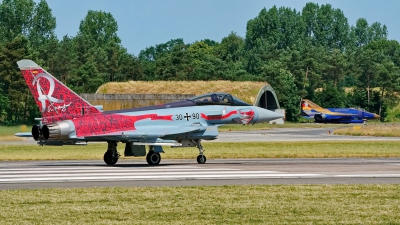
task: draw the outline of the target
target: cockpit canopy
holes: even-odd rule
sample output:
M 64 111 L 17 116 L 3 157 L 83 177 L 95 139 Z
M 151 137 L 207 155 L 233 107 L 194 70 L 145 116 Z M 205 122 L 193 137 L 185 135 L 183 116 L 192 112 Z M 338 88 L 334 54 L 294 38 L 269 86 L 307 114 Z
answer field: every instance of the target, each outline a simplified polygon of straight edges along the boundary
M 209 93 L 197 96 L 194 97 L 189 99 L 189 100 L 193 102 L 197 105 L 220 105 L 241 106 L 251 106 L 251 105 L 227 93 L 219 92 L 215 92 L 213 93 Z

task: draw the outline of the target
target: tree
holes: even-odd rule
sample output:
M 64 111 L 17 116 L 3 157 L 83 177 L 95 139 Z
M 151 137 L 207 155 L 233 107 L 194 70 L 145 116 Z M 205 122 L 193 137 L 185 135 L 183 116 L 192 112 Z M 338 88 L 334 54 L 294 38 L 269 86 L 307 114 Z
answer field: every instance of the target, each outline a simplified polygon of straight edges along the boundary
M 32 0 L 5 0 L 0 3 L 0 25 L 0 42 L 8 42 L 12 40 L 17 36 L 21 34 L 28 38 L 32 46 L 36 49 L 42 48 L 46 41 L 55 37 L 54 31 L 56 26 L 56 20 L 51 11 L 46 1 L 42 0 L 37 4 Z
M 300 98 L 295 82 L 294 76 L 289 72 L 285 70 L 280 70 L 278 76 L 271 83 L 275 90 L 279 101 L 280 106 L 286 110 L 286 120 L 294 122 L 298 120 L 298 116 L 300 112 L 299 106 Z
M 231 32 L 228 36 L 223 38 L 220 45 L 219 45 L 214 48 L 215 53 L 218 57 L 226 62 L 236 62 L 241 60 L 242 53 L 244 46 L 244 39 L 236 34 L 235 32 Z
M 74 75 L 70 77 L 70 83 L 71 85 L 77 93 L 94 93 L 100 86 L 103 82 L 103 79 L 101 79 L 101 76 L 95 65 L 94 58 L 90 58 L 86 63 L 82 65 L 77 69 L 76 68 L 73 72 Z
M 367 91 L 367 101 L 368 105 L 370 103 L 371 95 L 371 90 L 375 85 L 376 78 L 377 74 L 376 64 L 375 60 L 377 56 L 376 57 L 376 52 L 370 49 L 366 48 L 361 51 L 360 52 L 356 60 L 359 69 L 359 86 L 365 88 Z
M 350 41 L 349 36 L 349 31 L 350 29 L 347 18 L 344 16 L 343 12 L 339 9 L 335 9 L 329 4 L 318 6 L 318 4 L 312 3 L 307 3 L 302 12 L 302 17 L 306 27 L 305 32 L 307 39 L 310 39 L 313 45 L 317 46 L 321 46 L 325 47 L 329 49 L 339 49 L 343 51 Z
M 5 86 L 4 82 L 1 82 L 0 80 L 0 123 L 5 123 L 3 122 L 7 121 L 7 113 L 10 106 L 9 105 L 9 99 L 5 92 L 4 93 Z
M 396 94 L 400 89 L 400 68 L 395 65 L 387 56 L 377 66 L 379 76 L 377 82 L 377 86 L 380 90 L 379 103 L 379 115 L 383 114 L 382 113 L 382 108 L 385 101 L 392 103 L 396 102 L 397 97 Z
M 345 76 L 345 72 L 347 72 L 347 62 L 346 55 L 343 53 L 338 49 L 335 49 L 331 51 L 326 56 L 325 62 L 326 62 L 325 66 L 322 70 L 322 80 L 324 83 L 328 82 L 332 82 L 335 87 L 342 83 L 343 80 Z
M 28 37 L 32 46 L 38 49 L 45 46 L 48 41 L 55 38 L 56 18 L 52 14 L 51 10 L 45 0 L 41 0 L 35 7 L 33 12 L 32 25 L 31 31 L 29 33 Z
M 28 122 L 32 122 L 30 119 L 34 118 L 38 113 L 38 109 L 30 111 L 31 106 L 35 104 L 25 82 L 25 80 L 16 66 L 18 61 L 24 58 L 34 58 L 33 51 L 29 49 L 29 41 L 24 36 L 20 35 L 10 42 L 7 42 L 0 53 L 0 86 L 3 88 L 0 96 L 1 100 L 2 113 L 6 112 L 6 116 L 3 117 L 1 122 L 10 125 Z
M 111 42 L 115 43 L 120 44 L 121 41 L 117 34 L 118 29 L 118 25 L 111 13 L 107 13 L 102 11 L 89 10 L 85 17 L 80 23 L 78 35 L 83 35 L 87 38 L 97 47 L 103 47 L 107 45 L 107 44 Z
M 21 34 L 28 37 L 32 29 L 33 14 L 35 3 L 33 0 L 3 0 L 0 4 L 0 41 L 4 43 L 11 41 L 17 36 Z
M 345 92 L 342 88 L 334 86 L 332 82 L 328 83 L 326 83 L 321 90 L 316 92 L 315 97 L 315 102 L 318 104 L 323 107 L 342 108 L 346 106 L 347 105 Z
M 350 35 L 354 37 L 355 45 L 358 48 L 366 45 L 370 43 L 371 41 L 383 39 L 387 39 L 387 29 L 385 25 L 382 26 L 380 23 L 376 22 L 369 26 L 367 21 L 365 18 L 361 18 L 356 21 L 356 25 L 355 27 L 351 26 L 351 33 Z
M 187 47 L 184 42 L 183 39 L 173 39 L 169 41 L 168 42 L 146 48 L 139 53 L 138 58 L 141 67 L 144 75 L 144 79 L 147 80 L 152 80 L 156 79 L 155 70 L 156 72 L 156 61 L 159 60 L 167 55 L 172 53 L 175 50 L 179 51 L 186 48 Z

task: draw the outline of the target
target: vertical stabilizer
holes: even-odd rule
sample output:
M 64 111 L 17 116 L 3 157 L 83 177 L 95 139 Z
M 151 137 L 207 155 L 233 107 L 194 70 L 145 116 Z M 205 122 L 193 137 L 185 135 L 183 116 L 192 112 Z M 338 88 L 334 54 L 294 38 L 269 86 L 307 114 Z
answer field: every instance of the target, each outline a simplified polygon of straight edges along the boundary
M 49 73 L 39 66 L 34 62 L 30 60 L 19 60 L 17 63 L 26 82 L 42 114 L 42 121 L 44 124 L 51 123 L 56 121 L 76 118 L 92 114 L 99 113 L 99 111 L 93 106 L 70 89 L 63 84 Z

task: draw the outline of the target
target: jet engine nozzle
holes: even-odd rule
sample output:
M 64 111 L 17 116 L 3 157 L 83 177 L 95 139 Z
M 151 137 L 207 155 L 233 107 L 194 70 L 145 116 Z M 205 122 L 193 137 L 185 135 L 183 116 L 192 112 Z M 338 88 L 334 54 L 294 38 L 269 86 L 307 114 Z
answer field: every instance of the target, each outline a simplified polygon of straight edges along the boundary
M 62 121 L 51 124 L 45 125 L 42 127 L 42 131 L 44 139 L 47 140 L 64 140 L 69 139 L 69 135 L 76 130 L 73 124 L 73 123 L 67 120 L 68 121 Z
M 319 123 L 326 121 L 326 117 L 327 118 L 325 114 L 316 114 L 315 113 L 314 118 L 316 122 L 321 122 Z
M 31 131 L 33 137 L 35 141 L 44 140 L 43 134 L 41 129 L 40 126 L 41 125 L 33 125 Z

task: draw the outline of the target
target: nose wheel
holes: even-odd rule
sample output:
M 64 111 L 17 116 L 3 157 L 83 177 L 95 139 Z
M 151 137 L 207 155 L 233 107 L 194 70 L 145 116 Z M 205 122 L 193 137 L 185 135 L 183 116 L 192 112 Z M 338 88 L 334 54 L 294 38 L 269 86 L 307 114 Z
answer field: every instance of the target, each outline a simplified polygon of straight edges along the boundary
M 202 146 L 200 140 L 198 140 L 195 142 L 197 147 L 199 151 L 199 156 L 197 158 L 197 162 L 200 164 L 204 164 L 206 161 L 206 156 L 204 155 L 204 151 L 205 151 Z
M 202 155 L 199 155 L 197 158 L 197 162 L 200 164 L 204 164 L 206 161 L 206 156 Z

